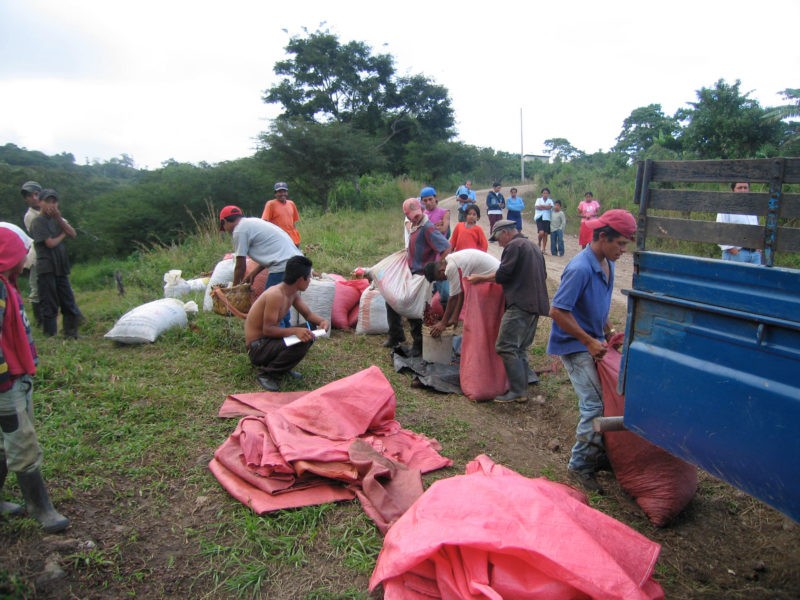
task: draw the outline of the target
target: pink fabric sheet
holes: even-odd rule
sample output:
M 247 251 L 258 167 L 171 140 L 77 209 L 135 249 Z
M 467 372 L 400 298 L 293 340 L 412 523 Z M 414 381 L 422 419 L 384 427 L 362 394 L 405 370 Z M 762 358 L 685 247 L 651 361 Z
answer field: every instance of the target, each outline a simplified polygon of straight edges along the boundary
M 232 435 L 217 450 L 209 466 L 212 472 L 229 493 L 260 514 L 279 509 L 353 498 L 357 489 L 363 502 L 368 497 L 367 513 L 384 529 L 399 516 L 397 506 L 407 507 L 422 491 L 420 473 L 450 466 L 453 462 L 439 454 L 440 446 L 437 441 L 402 428 L 395 418 L 396 398 L 390 384 L 378 367 L 374 366 L 310 392 L 244 394 L 228 397 L 220 410 L 220 416 L 232 416 L 238 409 L 248 415 L 241 419 Z
M 652 575 L 660 546 L 616 520 L 588 506 L 584 495 L 570 487 L 541 478 L 531 479 L 498 465 L 482 455 L 468 465 L 465 474 L 435 482 L 389 530 L 370 581 L 371 591 L 382 583 L 386 600 L 457 599 L 546 598 L 550 600 L 583 598 L 652 599 L 663 598 L 663 591 Z

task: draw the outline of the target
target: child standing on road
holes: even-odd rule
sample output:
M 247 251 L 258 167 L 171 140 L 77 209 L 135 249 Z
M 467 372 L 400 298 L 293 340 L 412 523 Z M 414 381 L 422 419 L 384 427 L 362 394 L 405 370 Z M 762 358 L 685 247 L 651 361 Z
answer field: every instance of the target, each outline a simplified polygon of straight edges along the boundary
M 563 256 L 565 251 L 564 244 L 564 232 L 566 224 L 566 218 L 565 213 L 561 210 L 562 206 L 560 200 L 555 200 L 553 210 L 551 217 L 551 255 L 556 256 Z
M 40 522 L 46 532 L 53 533 L 68 528 L 69 520 L 57 512 L 52 506 L 40 472 L 42 453 L 34 428 L 32 395 L 33 383 L 32 377 L 35 373 L 38 360 L 29 322 L 24 311 L 22 299 L 16 287 L 17 278 L 22 271 L 28 250 L 18 235 L 10 229 L 0 227 L 0 492 L 9 471 L 16 473 L 19 486 L 25 499 L 27 514 Z M 21 507 L 12 503 L 0 501 L 0 515 L 22 514 Z
M 465 222 L 457 224 L 451 235 L 450 242 L 454 252 L 466 249 L 476 249 L 484 251 L 488 251 L 488 241 L 482 228 L 477 223 L 480 217 L 480 208 L 476 205 L 472 204 L 467 206 L 465 210 L 466 218 Z

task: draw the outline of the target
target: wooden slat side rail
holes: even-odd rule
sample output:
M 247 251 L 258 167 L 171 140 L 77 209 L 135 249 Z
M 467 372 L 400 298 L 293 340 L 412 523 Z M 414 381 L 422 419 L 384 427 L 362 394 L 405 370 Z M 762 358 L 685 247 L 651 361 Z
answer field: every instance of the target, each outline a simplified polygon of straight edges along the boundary
M 783 184 L 800 183 L 800 158 L 776 158 L 774 159 L 728 160 L 673 161 L 652 161 L 652 175 L 649 181 L 660 182 L 728 183 L 736 181 L 747 181 L 755 183 L 770 183 L 773 179 L 779 162 L 784 160 L 782 180 Z
M 760 226 L 722 223 L 663 217 L 647 216 L 645 231 L 646 237 L 666 238 L 685 241 L 724 244 L 734 244 L 738 246 L 764 249 L 764 228 Z M 800 229 L 784 227 L 779 229 L 777 240 L 777 250 L 784 252 L 800 252 Z
M 650 196 L 648 205 L 649 209 L 667 210 L 689 212 L 745 214 L 760 216 L 765 216 L 769 208 L 769 193 L 743 193 L 688 190 L 676 190 L 654 189 L 649 191 Z M 800 218 L 800 194 L 784 194 L 781 199 L 780 218 Z

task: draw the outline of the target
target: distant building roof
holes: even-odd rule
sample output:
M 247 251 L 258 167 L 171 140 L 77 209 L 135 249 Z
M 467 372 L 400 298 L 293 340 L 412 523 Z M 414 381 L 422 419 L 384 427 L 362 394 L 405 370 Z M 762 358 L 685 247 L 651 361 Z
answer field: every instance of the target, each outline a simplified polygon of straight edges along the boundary
M 549 163 L 550 155 L 527 154 L 523 154 L 523 160 L 527 162 L 533 161 L 537 161 L 547 163 Z

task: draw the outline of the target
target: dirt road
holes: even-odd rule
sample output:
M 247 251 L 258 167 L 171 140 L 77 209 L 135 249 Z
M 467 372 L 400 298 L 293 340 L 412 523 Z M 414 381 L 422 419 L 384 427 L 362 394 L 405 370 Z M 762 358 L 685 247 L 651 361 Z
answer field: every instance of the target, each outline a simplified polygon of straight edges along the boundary
M 632 253 L 628 252 L 621 257 L 616 263 L 615 286 L 613 297 L 614 305 L 612 311 L 615 315 L 623 314 L 627 305 L 627 297 L 620 291 L 632 287 L 633 264 Z M 552 255 L 548 252 L 545 256 L 548 277 L 557 284 L 560 280 L 563 270 L 571 259 L 580 251 L 577 236 L 573 235 L 565 235 L 565 255 L 561 257 Z M 526 208 L 523 214 L 523 234 L 536 241 L 536 227 L 533 221 L 533 201 L 526 201 Z M 488 238 L 490 234 L 488 217 L 486 213 L 485 199 L 490 189 L 476 191 L 477 203 L 481 210 L 481 218 L 479 222 Z M 457 223 L 457 204 L 455 195 L 441 200 L 439 205 L 451 211 L 451 228 Z M 489 243 L 489 253 L 499 258 L 502 253 L 502 249 L 497 243 Z M 515 186 L 521 196 L 535 189 L 532 184 Z M 567 219 L 573 222 L 579 218 L 574 210 L 567 213 Z M 500 190 L 504 197 L 508 197 L 510 186 L 505 186 Z

